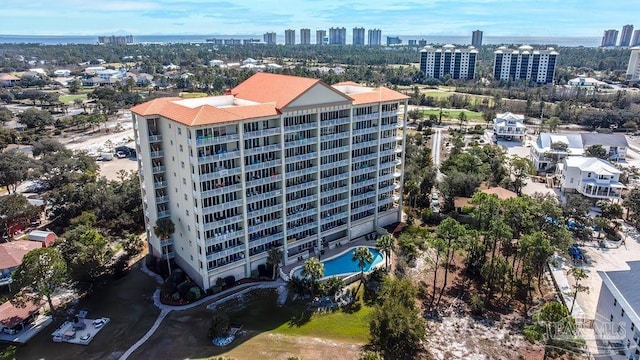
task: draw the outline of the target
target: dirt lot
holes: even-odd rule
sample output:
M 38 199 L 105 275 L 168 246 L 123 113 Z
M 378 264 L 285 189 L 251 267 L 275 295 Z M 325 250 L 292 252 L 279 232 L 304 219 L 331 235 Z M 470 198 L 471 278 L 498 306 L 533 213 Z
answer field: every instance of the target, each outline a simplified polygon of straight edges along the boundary
M 152 325 L 159 313 L 158 309 L 153 305 L 151 297 L 157 285 L 150 277 L 139 270 L 136 265 L 125 277 L 112 283 L 106 288 L 99 289 L 87 298 L 81 301 L 77 308 L 89 310 L 89 318 L 96 317 L 108 317 L 112 319 L 88 346 L 52 342 L 51 334 L 64 319 L 59 319 L 50 325 L 26 344 L 19 347 L 16 355 L 16 359 L 68 360 L 72 359 L 83 360 L 116 359 L 143 335 Z M 159 359 L 164 357 L 155 357 Z
M 100 169 L 100 175 L 105 177 L 109 180 L 114 180 L 118 179 L 118 173 L 122 170 L 128 172 L 133 170 L 137 172 L 138 168 L 136 158 L 129 158 L 121 159 L 115 158 L 110 161 L 106 161 L 98 162 Z

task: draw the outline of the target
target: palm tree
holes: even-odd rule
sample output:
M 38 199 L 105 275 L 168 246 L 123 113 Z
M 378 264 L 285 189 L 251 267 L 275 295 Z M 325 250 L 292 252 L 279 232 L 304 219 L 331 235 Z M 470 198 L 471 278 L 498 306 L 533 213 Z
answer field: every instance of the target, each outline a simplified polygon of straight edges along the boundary
M 279 248 L 273 248 L 269 250 L 267 260 L 267 264 L 271 265 L 272 267 L 272 279 L 275 279 L 277 268 L 281 261 L 283 256 L 283 251 Z
M 361 272 L 361 278 L 363 278 L 364 270 L 365 266 L 373 261 L 373 255 L 368 247 L 358 247 L 353 251 L 353 255 L 352 260 L 358 263 L 358 267 L 360 268 Z
M 170 218 L 161 218 L 156 221 L 156 224 L 153 229 L 155 236 L 159 238 L 162 241 L 167 239 L 171 237 L 175 231 L 175 225 Z M 168 257 L 169 252 L 169 248 L 167 245 L 166 254 L 167 264 L 170 275 L 171 273 L 171 269 L 169 255 Z M 163 253 L 165 253 L 163 248 Z
M 377 249 L 381 252 L 385 254 L 385 268 L 389 268 L 389 259 L 392 253 L 395 249 L 395 242 L 393 237 L 389 234 L 385 234 L 377 240 L 375 245 Z
M 314 294 L 314 290 L 317 284 L 318 280 L 324 276 L 324 266 L 319 260 L 314 257 L 311 257 L 304 262 L 302 269 L 302 275 L 310 279 L 310 287 L 311 297 L 313 298 Z

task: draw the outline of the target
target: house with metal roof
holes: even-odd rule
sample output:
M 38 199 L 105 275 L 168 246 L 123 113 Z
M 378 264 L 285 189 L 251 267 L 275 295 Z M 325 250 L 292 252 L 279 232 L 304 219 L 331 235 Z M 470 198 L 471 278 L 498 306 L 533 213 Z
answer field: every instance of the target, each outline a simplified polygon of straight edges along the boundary
M 514 114 L 510 112 L 497 114 L 495 119 L 493 121 L 493 131 L 496 138 L 508 139 L 509 140 L 514 139 L 522 141 L 526 133 L 526 127 L 524 124 L 524 115 L 518 114 Z
M 555 171 L 555 164 L 560 164 L 567 156 L 582 156 L 587 148 L 593 145 L 601 145 L 607 152 L 609 161 L 625 161 L 626 157 L 626 153 L 629 145 L 625 136 L 621 134 L 579 133 L 540 133 L 536 141 L 531 144 L 530 152 L 530 156 L 535 168 L 538 172 Z
M 565 193 L 579 193 L 594 200 L 620 200 L 621 194 L 621 190 L 626 187 L 619 180 L 620 174 L 623 173 L 609 162 L 598 158 L 577 156 L 567 156 L 557 168 L 556 173 L 560 178 L 560 184 L 561 190 Z

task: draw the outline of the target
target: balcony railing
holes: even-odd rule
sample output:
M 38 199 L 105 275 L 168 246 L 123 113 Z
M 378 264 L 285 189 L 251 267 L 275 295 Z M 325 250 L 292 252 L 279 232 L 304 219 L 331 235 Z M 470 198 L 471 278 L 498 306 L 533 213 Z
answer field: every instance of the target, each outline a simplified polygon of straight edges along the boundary
M 352 149 L 355 150 L 364 148 L 372 146 L 376 146 L 378 144 L 378 140 L 376 139 L 372 140 L 371 140 L 355 144 L 352 145 Z
M 376 133 L 378 132 L 378 128 L 376 127 L 367 127 L 369 128 L 365 128 L 354 130 L 352 130 L 352 134 L 353 136 L 366 134 L 371 133 Z
M 278 175 L 274 175 L 265 177 L 258 179 L 253 180 L 246 182 L 246 186 L 247 188 L 251 187 L 255 187 L 255 186 L 268 184 L 281 181 L 282 179 L 282 175 L 280 174 L 276 174 Z
M 211 145 L 225 143 L 232 141 L 235 141 L 239 139 L 239 134 L 235 133 L 237 134 L 232 134 L 221 136 L 216 136 L 200 137 L 196 138 L 196 145 L 198 146 Z
M 317 152 L 307 152 L 309 153 L 299 155 L 291 156 L 285 158 L 285 163 L 288 164 L 294 162 L 302 161 L 307 160 L 313 159 L 317 157 Z
M 167 196 L 157 196 L 156 199 L 156 203 L 158 204 L 167 203 L 169 201 L 169 197 Z
M 317 209 L 315 207 L 307 210 L 294 212 L 292 215 L 287 215 L 287 222 L 292 221 L 294 221 L 305 217 L 314 215 L 317 213 Z
M 242 205 L 242 199 L 238 199 L 240 200 L 229 201 L 231 202 L 226 202 L 216 205 L 212 206 L 204 207 L 201 214 L 206 215 L 211 214 L 220 211 L 222 211 L 235 208 Z
M 352 206 L 351 212 L 352 216 L 354 214 L 358 214 L 366 211 L 375 209 L 376 206 L 375 203 L 371 203 L 369 204 L 364 204 L 360 206 L 356 207 Z
M 286 193 L 291 193 L 296 191 L 310 188 L 315 187 L 317 187 L 318 183 L 317 180 L 312 180 L 314 181 L 310 181 L 302 183 L 297 185 L 287 186 Z
M 157 189 L 166 188 L 167 186 L 167 181 L 157 181 L 159 182 L 154 182 L 154 188 Z
M 283 193 L 280 189 L 275 189 L 277 190 L 270 191 L 265 193 L 247 196 L 247 204 L 252 204 L 258 201 L 266 200 L 274 197 L 279 196 Z
M 315 221 L 305 224 L 302 224 L 298 226 L 294 226 L 288 227 L 288 229 L 287 233 L 290 235 L 294 235 L 301 232 L 315 228 L 317 228 L 318 224 L 317 221 Z
M 246 139 L 254 138 L 259 137 L 264 137 L 273 135 L 281 133 L 280 132 L 280 127 L 278 126 L 279 127 L 267 128 L 269 129 L 264 129 L 253 131 L 248 131 L 244 132 L 244 134 L 243 138 Z
M 392 122 L 388 124 L 381 125 L 381 129 L 382 131 L 389 130 L 393 130 L 397 128 L 398 126 L 396 122 Z
M 348 145 L 346 146 L 342 146 L 328 149 L 322 150 L 321 149 L 321 154 L 322 156 L 329 155 L 344 153 L 349 151 L 349 147 Z
M 346 159 L 342 160 L 330 162 L 322 165 L 321 164 L 322 170 L 325 170 L 338 167 L 345 166 L 349 165 L 350 163 L 349 159 Z
M 157 214 L 158 219 L 168 217 L 172 216 L 169 210 L 164 210 L 166 211 L 159 211 Z
M 335 140 L 344 139 L 349 137 L 350 135 L 348 131 L 343 131 L 345 132 L 340 132 L 331 134 L 321 135 L 321 141 L 323 142 Z
M 245 149 L 244 151 L 244 155 L 250 155 L 266 153 L 270 152 L 279 151 L 281 148 L 281 144 L 271 144 L 271 145 L 252 147 L 254 148 Z
M 249 226 L 248 231 L 249 233 L 253 233 L 283 224 L 283 219 L 281 218 L 265 222 L 251 226 Z
M 220 251 L 215 251 L 207 256 L 207 261 L 214 261 L 218 259 L 223 258 L 227 256 L 237 254 L 245 251 L 245 246 L 244 244 L 233 247 L 225 249 Z
M 356 176 L 364 174 L 377 170 L 376 166 L 372 165 L 371 166 L 363 167 L 359 169 L 355 170 L 352 170 L 351 176 Z
M 200 181 L 203 181 L 219 179 L 226 176 L 231 176 L 238 175 L 242 172 L 240 167 L 236 167 L 236 168 L 229 169 L 223 168 L 219 170 L 212 172 L 213 173 L 201 174 L 199 177 Z
M 163 138 L 162 139 L 162 135 L 150 135 L 149 138 L 149 142 L 152 143 L 157 142 L 161 142 Z
M 162 253 L 162 258 L 166 260 L 168 258 L 170 259 L 175 258 L 175 252 L 171 252 L 163 254 Z
M 245 166 L 245 172 L 264 169 L 272 167 L 280 166 L 282 163 L 281 159 L 277 159 L 275 160 L 267 161 Z
M 354 202 L 373 197 L 376 195 L 376 192 L 372 191 L 368 192 L 365 192 L 361 194 L 351 196 L 351 201 Z
M 349 174 L 348 172 L 344 172 L 344 173 L 322 178 L 321 183 L 323 185 L 328 183 L 345 179 L 349 178 Z
M 165 170 L 165 166 L 155 166 L 153 167 L 152 168 L 152 173 L 155 174 L 163 173 Z
M 240 238 L 244 238 L 244 230 L 241 229 L 239 230 L 226 233 L 219 233 L 215 235 L 211 238 L 206 239 L 205 244 L 206 246 L 210 246 L 214 245 L 219 244 L 226 241 Z
M 353 162 L 357 162 L 370 160 L 378 158 L 379 154 L 375 152 L 371 152 L 373 153 L 359 155 L 354 157 L 353 158 Z
M 350 123 L 351 119 L 350 117 L 342 117 L 344 118 L 339 118 L 327 120 L 322 120 L 321 122 L 321 126 L 323 127 L 328 126 L 332 126 L 346 124 Z
M 237 223 L 243 221 L 243 215 L 235 215 L 237 216 L 228 217 L 224 219 L 220 220 L 215 220 L 212 222 L 206 223 L 203 227 L 205 231 L 212 230 L 219 228 L 226 225 L 232 225 Z
M 199 195 L 197 191 L 193 191 L 193 195 L 196 197 L 203 197 L 201 198 L 208 197 L 218 195 L 220 195 L 226 193 L 237 191 L 242 189 L 242 186 L 239 182 L 238 184 L 223 186 L 210 190 L 202 191 Z
M 373 112 L 375 113 L 360 115 L 355 115 L 353 116 L 353 120 L 354 122 L 370 120 L 378 119 L 380 114 L 379 112 Z
M 223 160 L 231 159 L 239 157 L 240 153 L 239 151 L 231 151 L 227 152 L 205 156 L 199 156 L 197 159 L 198 163 L 206 163 Z M 193 160 L 192 156 L 191 159 Z
M 396 110 L 392 111 L 388 111 L 382 112 L 382 117 L 391 117 L 398 116 L 398 111 Z
M 346 198 L 344 199 L 338 200 L 327 204 L 322 206 L 321 206 L 320 210 L 322 211 L 326 211 L 339 207 L 347 205 L 349 202 L 350 201 Z
M 160 151 L 152 151 L 150 154 L 152 159 L 157 158 L 163 157 L 164 155 L 164 151 L 162 150 L 158 150 Z
M 317 137 L 310 137 L 312 138 L 308 138 L 299 140 L 295 140 L 289 141 L 285 143 L 285 148 L 289 148 L 294 147 L 305 145 L 316 144 L 318 140 L 317 141 Z
M 317 166 L 312 166 L 304 169 L 287 172 L 286 175 L 287 178 L 291 178 L 312 174 L 314 174 L 318 171 Z
M 314 122 L 302 124 L 295 125 L 285 126 L 285 132 L 287 133 L 297 131 L 302 131 L 306 130 L 315 129 L 317 126 L 317 122 L 314 121 Z
M 249 210 L 248 213 L 247 217 L 249 218 L 253 218 L 259 216 L 276 212 L 280 212 L 282 209 L 282 204 L 275 204 L 277 205 L 270 206 L 255 210 Z

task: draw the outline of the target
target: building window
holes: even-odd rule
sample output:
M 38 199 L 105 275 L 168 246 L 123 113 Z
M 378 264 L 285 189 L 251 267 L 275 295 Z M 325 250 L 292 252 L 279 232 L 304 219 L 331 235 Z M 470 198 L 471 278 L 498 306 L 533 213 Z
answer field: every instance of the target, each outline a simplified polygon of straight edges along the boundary
M 186 216 L 189 216 L 189 210 L 186 210 Z M 190 231 L 190 227 L 188 227 L 188 231 Z
M 181 179 L 183 180 L 183 185 L 186 185 L 186 179 L 185 178 Z
M 610 318 L 611 323 L 612 322 L 614 317 L 613 316 L 611 313 Z
M 634 331 L 635 329 L 635 325 L 633 322 L 631 325 L 631 331 Z
M 614 299 L 614 304 L 613 304 L 615 308 L 617 305 L 617 299 Z
M 181 135 L 182 133 L 181 128 L 178 128 L 178 134 Z
M 179 145 L 179 148 L 180 152 L 183 152 L 183 145 Z
M 190 257 L 191 261 L 193 261 L 193 257 L 191 254 Z
M 168 127 L 171 128 L 172 128 L 172 126 L 170 122 Z
M 621 312 L 621 317 L 624 317 L 625 313 L 624 309 L 622 309 Z
M 170 140 L 170 145 L 174 146 L 173 145 L 173 140 Z
M 184 194 L 184 199 L 187 200 L 188 200 L 187 194 Z
M 184 161 L 181 161 L 181 168 L 185 169 L 183 168 L 185 168 L 185 164 Z

